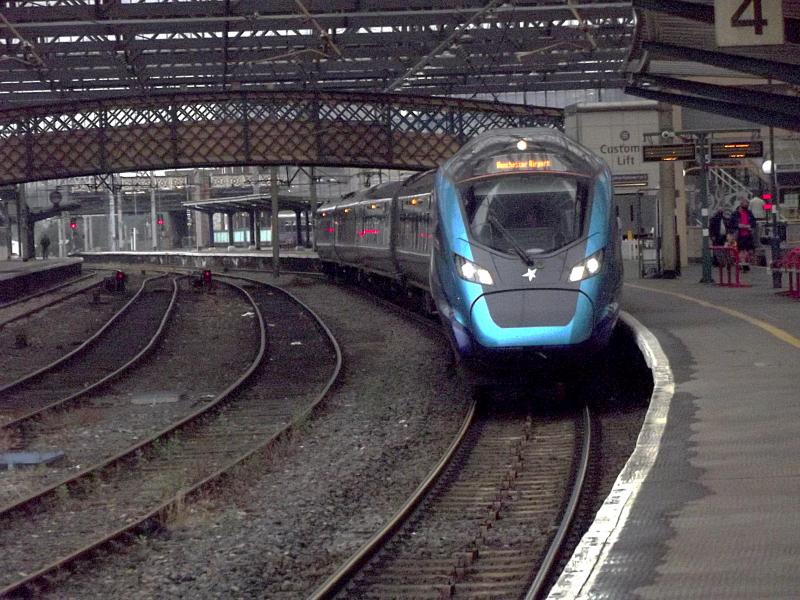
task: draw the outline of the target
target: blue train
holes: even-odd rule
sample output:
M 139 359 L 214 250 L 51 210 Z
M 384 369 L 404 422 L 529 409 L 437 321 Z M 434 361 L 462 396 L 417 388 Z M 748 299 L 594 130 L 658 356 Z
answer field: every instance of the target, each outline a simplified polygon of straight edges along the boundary
M 520 366 L 569 365 L 606 346 L 618 317 L 622 277 L 620 238 L 615 214 L 610 170 L 600 158 L 554 129 L 534 128 L 490 131 L 471 140 L 436 171 L 417 174 L 404 181 L 381 184 L 319 207 L 316 217 L 316 246 L 326 270 L 379 278 L 406 292 L 416 290 L 435 306 L 458 358 L 473 372 L 500 366 L 514 370 Z

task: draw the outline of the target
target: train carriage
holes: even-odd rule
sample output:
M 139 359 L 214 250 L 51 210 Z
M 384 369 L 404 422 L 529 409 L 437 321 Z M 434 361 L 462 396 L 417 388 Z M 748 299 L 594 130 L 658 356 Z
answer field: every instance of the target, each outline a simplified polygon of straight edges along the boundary
M 620 239 L 614 212 L 610 170 L 600 158 L 554 129 L 532 128 L 490 131 L 473 139 L 436 171 L 416 175 L 405 181 L 380 185 L 319 208 L 317 222 L 320 257 L 330 270 L 344 267 L 381 275 L 406 288 L 419 288 L 430 294 L 458 357 L 478 370 L 489 364 L 514 364 L 516 359 L 543 361 L 561 357 L 579 358 L 606 345 L 618 317 L 622 275 Z

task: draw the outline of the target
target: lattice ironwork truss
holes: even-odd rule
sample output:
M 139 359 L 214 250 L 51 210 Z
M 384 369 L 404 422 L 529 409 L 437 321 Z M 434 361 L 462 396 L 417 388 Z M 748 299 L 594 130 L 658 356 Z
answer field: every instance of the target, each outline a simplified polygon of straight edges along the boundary
M 620 73 L 632 37 L 634 21 L 630 2 L 590 0 L 490 0 L 427 2 L 416 0 L 229 0 L 203 1 L 0 0 L 0 106 L 173 92 L 284 90 L 394 91 L 430 95 L 466 95 L 521 91 L 621 87 L 624 83 Z
M 221 92 L 189 95 L 171 95 L 66 103 L 57 110 L 50 106 L 9 110 L 0 113 L 0 184 L 115 172 L 170 168 L 284 164 L 425 169 L 435 167 L 455 152 L 467 139 L 486 129 L 562 125 L 562 112 L 556 109 L 459 99 L 431 98 L 394 94 L 377 94 L 306 92 Z

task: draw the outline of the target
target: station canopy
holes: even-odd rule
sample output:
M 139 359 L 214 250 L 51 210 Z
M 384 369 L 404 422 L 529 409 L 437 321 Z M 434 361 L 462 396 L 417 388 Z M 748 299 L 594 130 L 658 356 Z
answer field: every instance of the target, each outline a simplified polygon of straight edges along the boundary
M 205 0 L 201 1 L 9 0 L 0 3 L 0 107 L 19 107 L 68 101 L 182 92 L 273 90 L 399 92 L 423 95 L 468 96 L 547 90 L 621 88 L 624 84 L 623 66 L 632 41 L 635 20 L 630 2 L 582 0 L 446 0 L 435 2 L 412 0 Z
M 637 18 L 637 27 L 628 64 L 629 80 L 627 93 L 718 114 L 800 132 L 800 0 L 632 0 Z
M 208 213 L 228 213 L 260 211 L 271 211 L 272 207 L 271 197 L 267 194 L 251 194 L 242 196 L 214 198 L 207 200 L 182 202 L 182 207 Z M 277 198 L 281 210 L 305 211 L 310 207 L 307 199 L 301 197 L 282 194 Z

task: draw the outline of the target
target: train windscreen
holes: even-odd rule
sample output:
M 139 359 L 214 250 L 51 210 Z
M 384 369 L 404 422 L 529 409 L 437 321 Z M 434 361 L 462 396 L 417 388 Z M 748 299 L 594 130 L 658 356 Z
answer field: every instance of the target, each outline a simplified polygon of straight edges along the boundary
M 579 239 L 583 232 L 588 200 L 588 178 L 564 173 L 539 173 L 504 174 L 492 177 L 480 177 L 459 183 L 459 190 L 472 237 L 477 242 L 504 253 L 513 253 L 519 248 L 530 256 L 550 252 Z

